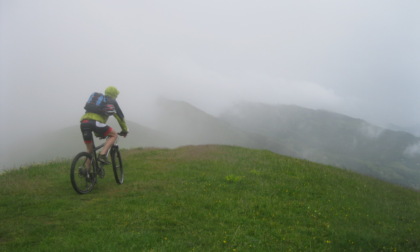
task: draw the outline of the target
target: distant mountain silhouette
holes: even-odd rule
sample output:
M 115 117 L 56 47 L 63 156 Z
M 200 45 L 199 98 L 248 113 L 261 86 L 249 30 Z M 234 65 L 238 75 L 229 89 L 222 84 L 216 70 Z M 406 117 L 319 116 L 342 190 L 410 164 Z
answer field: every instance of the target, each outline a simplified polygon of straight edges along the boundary
M 160 112 L 158 116 L 158 121 L 156 127 L 160 132 L 164 132 L 176 140 L 177 145 L 218 144 L 243 146 L 252 148 L 267 149 L 288 155 L 297 155 L 285 145 L 272 140 L 268 137 L 256 132 L 248 132 L 233 126 L 229 123 L 205 112 L 185 102 L 160 99 L 159 104 Z
M 296 106 L 244 103 L 231 108 L 221 116 L 221 119 L 236 127 L 248 132 L 262 134 L 275 142 L 285 144 L 297 153 L 297 157 L 353 170 L 399 184 L 420 189 L 420 161 L 419 154 L 415 152 L 420 139 L 409 133 L 389 130 L 372 125 L 362 120 L 353 118 L 343 115 L 326 111 L 308 109 Z
M 158 104 L 159 110 L 155 126 L 146 127 L 132 121 L 128 122 L 130 132 L 127 138 L 121 138 L 119 143 L 122 148 L 149 147 L 162 147 L 171 148 L 187 145 L 213 144 L 242 146 L 250 148 L 270 150 L 277 153 L 344 168 L 391 182 L 410 187 L 420 189 L 420 138 L 405 132 L 390 130 L 375 126 L 362 120 L 331 112 L 304 108 L 296 106 L 244 103 L 231 107 L 219 117 L 213 116 L 185 102 L 161 99 Z M 2 162 L 2 168 L 9 168 L 59 158 L 71 158 L 77 153 L 85 149 L 78 124 L 34 139 L 28 139 L 24 142 L 11 146 L 7 155 L 7 162 Z M 119 126 L 114 119 L 110 119 L 109 124 L 119 130 Z

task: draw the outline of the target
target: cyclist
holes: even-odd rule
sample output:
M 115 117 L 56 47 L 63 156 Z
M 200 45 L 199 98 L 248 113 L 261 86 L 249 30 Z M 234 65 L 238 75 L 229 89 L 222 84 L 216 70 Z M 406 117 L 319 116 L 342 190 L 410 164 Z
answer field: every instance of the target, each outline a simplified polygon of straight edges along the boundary
M 117 133 L 111 126 L 105 125 L 110 115 L 114 116 L 118 122 L 122 130 L 119 134 L 126 137 L 128 133 L 128 128 L 126 123 L 124 119 L 124 115 L 118 104 L 116 100 L 120 92 L 114 86 L 110 86 L 105 89 L 105 99 L 104 112 L 102 113 L 88 109 L 85 106 L 86 112 L 82 117 L 80 126 L 83 137 L 88 153 L 93 153 L 93 136 L 92 132 L 94 132 L 97 137 L 103 138 L 108 137 L 106 141 L 105 145 L 98 156 L 98 160 L 103 163 L 108 164 L 110 163 L 107 158 L 106 155 L 108 151 L 116 141 L 118 137 Z

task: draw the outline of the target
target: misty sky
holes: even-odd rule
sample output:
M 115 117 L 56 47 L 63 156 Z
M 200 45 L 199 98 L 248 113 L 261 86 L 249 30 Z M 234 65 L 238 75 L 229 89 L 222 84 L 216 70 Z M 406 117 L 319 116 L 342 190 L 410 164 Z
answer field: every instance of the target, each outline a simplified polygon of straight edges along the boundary
M 143 1 L 125 0 L 0 0 L 0 72 L 1 132 L 6 132 L 6 143 L 18 136 L 49 129 L 77 125 L 85 102 L 92 91 L 103 91 L 107 85 L 114 85 L 121 90 L 119 102 L 128 119 L 141 123 L 152 101 L 159 96 L 188 102 L 215 115 L 231 104 L 242 100 L 279 104 L 295 104 L 311 108 L 332 110 L 382 125 L 393 124 L 405 126 L 420 123 L 420 0 L 215 0 L 211 1 L 181 0 L 174 1 L 166 0 Z

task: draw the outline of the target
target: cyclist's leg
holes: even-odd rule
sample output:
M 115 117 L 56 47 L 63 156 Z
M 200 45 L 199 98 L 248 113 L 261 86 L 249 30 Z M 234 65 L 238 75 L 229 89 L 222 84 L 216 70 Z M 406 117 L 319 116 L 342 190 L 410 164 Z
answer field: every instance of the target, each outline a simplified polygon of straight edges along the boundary
M 94 150 L 93 149 L 93 136 L 92 132 L 94 129 L 94 121 L 90 120 L 82 120 L 80 126 L 84 142 L 88 153 L 92 154 Z M 91 161 L 90 159 L 86 159 L 85 164 L 85 168 L 89 171 L 90 171 L 91 165 Z
M 82 120 L 80 126 L 84 142 L 86 146 L 88 154 L 89 153 L 93 153 L 93 136 L 92 131 L 95 129 L 94 126 L 95 121 L 89 120 Z
M 105 136 L 109 136 L 108 137 L 106 141 L 105 145 L 102 149 L 100 154 L 103 155 L 107 153 L 108 151 L 113 145 L 116 141 L 118 137 L 118 135 L 116 131 L 114 129 L 110 128 L 112 130 Z
M 108 137 L 106 141 L 105 145 L 102 149 L 100 153 L 100 155 L 105 155 L 115 142 L 117 139 L 118 135 L 116 131 L 111 127 L 105 124 L 98 122 L 96 122 L 94 132 L 100 137 Z

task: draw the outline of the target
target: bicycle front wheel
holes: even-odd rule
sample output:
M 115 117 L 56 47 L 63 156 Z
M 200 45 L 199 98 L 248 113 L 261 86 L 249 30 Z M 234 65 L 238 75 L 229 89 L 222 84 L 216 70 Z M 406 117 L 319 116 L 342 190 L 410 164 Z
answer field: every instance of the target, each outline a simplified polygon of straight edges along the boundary
M 121 155 L 118 147 L 117 146 L 113 146 L 111 150 L 111 158 L 114 174 L 115 180 L 117 184 L 122 184 L 124 180 L 123 164 L 122 161 Z
M 97 180 L 95 172 L 91 172 L 94 170 L 92 159 L 92 156 L 86 152 L 81 152 L 75 156 L 72 162 L 70 173 L 71 183 L 75 191 L 80 194 L 85 194 L 91 192 Z

